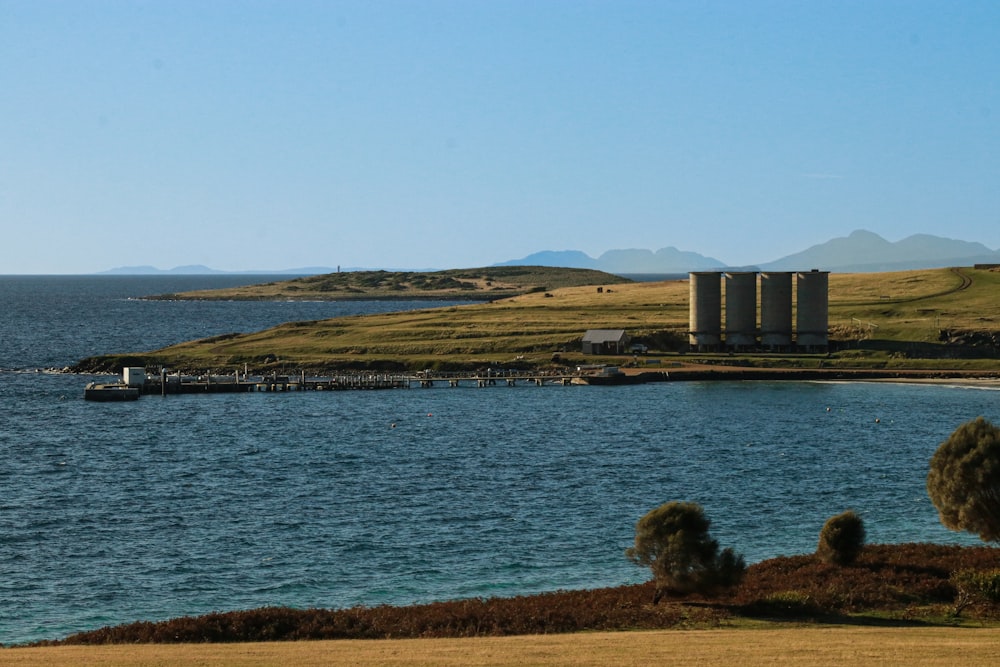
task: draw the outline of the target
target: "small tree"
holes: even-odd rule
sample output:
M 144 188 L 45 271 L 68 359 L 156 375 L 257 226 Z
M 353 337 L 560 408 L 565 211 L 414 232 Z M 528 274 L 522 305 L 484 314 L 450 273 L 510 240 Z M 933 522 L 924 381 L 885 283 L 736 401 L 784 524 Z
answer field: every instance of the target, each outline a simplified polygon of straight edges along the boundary
M 981 416 L 974 420 L 961 425 L 940 445 L 931 459 L 927 480 L 927 489 L 931 500 L 938 511 L 940 520 L 947 528 L 978 534 L 983 541 L 1000 541 L 1000 430 Z
M 667 590 L 679 592 L 704 592 L 716 588 L 737 585 L 745 572 L 745 563 L 742 556 L 727 548 L 719 555 L 717 542 L 707 533 L 711 522 L 705 517 L 702 507 L 695 503 L 670 502 L 650 511 L 636 523 L 635 545 L 626 550 L 626 556 L 638 565 L 650 567 L 656 583 L 653 604 L 657 603 Z
M 825 562 L 843 566 L 849 565 L 854 562 L 863 550 L 866 534 L 862 519 L 853 510 L 848 510 L 827 520 L 822 528 L 817 549 L 817 555 Z
M 965 569 L 952 573 L 950 580 L 956 589 L 956 598 L 954 612 L 954 616 L 958 617 L 965 608 L 975 603 L 1000 604 L 1000 569 L 983 571 L 972 569 Z

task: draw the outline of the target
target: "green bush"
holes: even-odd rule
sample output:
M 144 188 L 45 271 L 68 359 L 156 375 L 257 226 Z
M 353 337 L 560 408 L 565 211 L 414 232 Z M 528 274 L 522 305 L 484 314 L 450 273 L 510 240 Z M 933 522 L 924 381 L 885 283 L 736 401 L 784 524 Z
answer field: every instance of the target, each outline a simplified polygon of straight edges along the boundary
M 718 556 L 712 569 L 712 580 L 711 588 L 729 588 L 737 586 L 742 580 L 746 572 L 746 565 L 744 557 L 736 552 L 731 548 L 725 548 Z
M 638 565 L 651 568 L 656 584 L 654 604 L 667 592 L 685 593 L 694 592 L 705 593 L 718 589 L 734 586 L 742 580 L 746 570 L 745 562 L 742 556 L 727 548 L 720 555 L 717 542 L 710 537 L 708 530 L 710 523 L 700 505 L 695 503 L 669 502 L 647 513 L 637 522 L 634 546 L 626 550 L 626 557 Z
M 866 533 L 862 519 L 854 511 L 848 510 L 827 520 L 821 531 L 817 550 L 817 554 L 822 561 L 829 563 L 844 566 L 852 564 L 862 552 L 865 543 Z
M 937 449 L 931 460 L 927 480 L 928 493 L 939 514 L 940 521 L 948 528 L 978 534 L 983 541 L 1000 541 L 1000 429 L 982 417 L 961 425 Z

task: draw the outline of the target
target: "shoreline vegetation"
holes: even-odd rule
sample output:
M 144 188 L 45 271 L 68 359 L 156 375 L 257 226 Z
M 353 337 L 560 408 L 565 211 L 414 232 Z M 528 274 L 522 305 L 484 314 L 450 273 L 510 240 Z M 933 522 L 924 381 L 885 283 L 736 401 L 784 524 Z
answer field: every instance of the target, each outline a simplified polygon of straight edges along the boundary
M 228 333 L 150 351 L 127 351 L 85 358 L 68 370 L 83 373 L 119 373 L 124 366 L 166 367 L 179 372 L 330 373 L 337 371 L 412 373 L 420 371 L 459 372 L 490 368 L 555 371 L 585 364 L 607 364 L 629 369 L 625 372 L 666 371 L 672 379 L 956 379 L 1000 378 L 1000 271 L 962 267 L 872 274 L 831 274 L 829 278 L 829 352 L 824 354 L 784 353 L 697 353 L 687 350 L 689 281 L 634 282 L 598 271 L 541 267 L 492 267 L 431 273 L 347 272 L 237 288 L 145 297 L 177 299 L 428 299 L 427 309 L 287 323 L 262 331 Z M 587 329 L 621 329 L 649 350 L 643 354 L 583 355 L 580 340 Z M 432 306 L 438 299 L 471 300 L 467 305 Z
M 151 622 L 141 621 L 74 634 L 61 640 L 35 642 L 33 647 L 61 647 L 79 645 L 185 644 L 341 640 L 463 638 L 661 630 L 772 628 L 789 624 L 861 628 L 996 627 L 1000 621 L 1000 604 L 983 600 L 959 608 L 955 573 L 964 570 L 996 571 L 1000 553 L 997 547 L 923 544 L 867 545 L 853 564 L 842 566 L 825 563 L 815 554 L 773 558 L 750 565 L 743 581 L 736 588 L 713 595 L 691 594 L 666 596 L 659 604 L 653 604 L 654 582 L 599 589 L 559 591 L 506 598 L 478 598 L 399 606 L 360 607 L 335 610 L 270 607 Z

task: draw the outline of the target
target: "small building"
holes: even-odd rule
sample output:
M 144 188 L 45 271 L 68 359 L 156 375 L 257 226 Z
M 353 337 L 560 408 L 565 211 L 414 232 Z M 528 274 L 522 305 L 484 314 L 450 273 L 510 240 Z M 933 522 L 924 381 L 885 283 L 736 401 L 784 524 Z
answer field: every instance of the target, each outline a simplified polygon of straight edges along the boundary
M 142 387 L 146 381 L 146 373 L 144 367 L 124 367 L 122 375 L 123 378 L 122 383 L 129 387 Z
M 595 355 L 608 354 L 624 354 L 628 348 L 629 338 L 625 330 L 610 330 L 599 329 L 595 330 L 589 330 L 584 334 L 582 342 L 582 353 Z

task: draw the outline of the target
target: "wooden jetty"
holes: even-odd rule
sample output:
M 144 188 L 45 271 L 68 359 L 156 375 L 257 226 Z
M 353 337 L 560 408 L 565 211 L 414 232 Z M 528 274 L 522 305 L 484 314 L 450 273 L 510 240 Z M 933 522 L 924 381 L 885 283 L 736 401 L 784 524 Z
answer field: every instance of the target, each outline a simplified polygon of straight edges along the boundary
M 196 376 L 164 375 L 148 378 L 139 386 L 142 395 L 164 395 L 204 393 L 233 393 L 366 390 L 409 388 L 408 376 L 395 374 L 363 373 L 340 374 L 320 377 L 308 376 L 300 372 L 297 376 L 275 374 L 262 376 L 240 375 L 208 375 Z
M 619 380 L 640 378 L 617 373 L 611 375 L 594 372 L 588 369 L 562 373 L 500 370 L 477 373 L 452 373 L 425 371 L 414 374 L 400 374 L 364 372 L 342 373 L 325 376 L 308 376 L 301 370 L 297 375 L 275 374 L 256 376 L 247 374 L 217 375 L 147 374 L 143 368 L 125 368 L 120 382 L 88 383 L 84 393 L 84 399 L 98 401 L 131 400 L 143 395 L 213 394 L 230 393 L 322 391 L 367 390 L 448 387 L 532 386 L 590 384 L 608 384 L 609 379 Z M 648 377 L 638 381 L 651 381 Z
M 297 376 L 289 375 L 252 376 L 245 375 L 227 376 L 184 376 L 172 375 L 149 378 L 138 387 L 142 395 L 209 393 L 328 391 L 426 388 L 441 386 L 453 387 L 472 386 L 476 387 L 529 385 L 542 386 L 546 384 L 569 385 L 576 375 L 554 375 L 534 373 L 511 373 L 479 374 L 457 373 L 413 374 L 347 373 L 316 377 L 301 373 Z
M 425 371 L 409 377 L 410 386 L 418 386 L 422 388 L 431 388 L 436 386 L 460 387 L 465 386 L 484 387 L 502 385 L 510 386 L 525 385 L 543 386 L 547 384 L 552 385 L 569 385 L 580 373 L 548 373 L 521 371 L 499 371 L 483 373 L 461 373 L 429 372 Z

